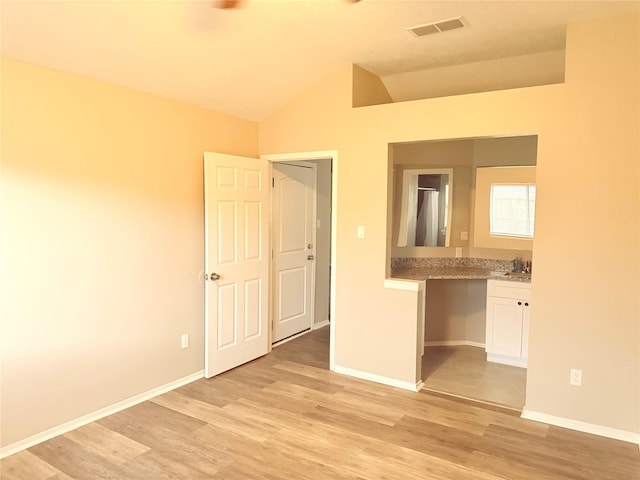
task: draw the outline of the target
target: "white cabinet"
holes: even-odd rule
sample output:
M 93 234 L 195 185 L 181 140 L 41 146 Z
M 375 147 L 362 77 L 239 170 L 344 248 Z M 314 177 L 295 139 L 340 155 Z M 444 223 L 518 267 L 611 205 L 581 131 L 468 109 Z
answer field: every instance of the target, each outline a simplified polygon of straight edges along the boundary
M 487 360 L 494 362 L 523 367 L 527 367 L 529 326 L 530 318 L 530 283 L 517 282 L 489 279 L 487 283 L 486 328 L 486 346 Z

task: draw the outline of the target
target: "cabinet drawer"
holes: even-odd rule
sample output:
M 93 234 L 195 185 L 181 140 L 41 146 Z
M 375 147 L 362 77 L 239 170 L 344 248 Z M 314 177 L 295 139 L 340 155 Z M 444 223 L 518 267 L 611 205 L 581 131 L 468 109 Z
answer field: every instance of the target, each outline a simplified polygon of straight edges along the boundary
M 487 296 L 525 300 L 530 300 L 530 284 L 516 282 L 495 280 L 487 280 Z

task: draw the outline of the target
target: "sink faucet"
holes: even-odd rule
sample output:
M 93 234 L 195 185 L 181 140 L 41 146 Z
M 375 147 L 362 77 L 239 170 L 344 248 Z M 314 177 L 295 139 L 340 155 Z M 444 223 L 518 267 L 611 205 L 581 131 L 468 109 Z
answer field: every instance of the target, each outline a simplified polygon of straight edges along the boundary
M 519 273 L 522 271 L 523 267 L 522 261 L 519 255 L 516 255 L 516 256 L 512 262 L 512 272 L 515 273 Z
M 531 260 L 525 261 L 522 260 L 518 253 L 512 262 L 512 273 L 524 273 L 531 274 L 532 264 Z

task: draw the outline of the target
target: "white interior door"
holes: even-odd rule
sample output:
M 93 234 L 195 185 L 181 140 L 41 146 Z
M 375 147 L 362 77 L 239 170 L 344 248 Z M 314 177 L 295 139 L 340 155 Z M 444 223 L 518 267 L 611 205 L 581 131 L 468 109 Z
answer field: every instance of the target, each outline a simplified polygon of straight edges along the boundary
M 205 272 L 207 277 L 205 292 L 205 374 L 207 378 L 240 365 L 267 353 L 269 348 L 268 314 L 269 284 L 268 231 L 269 211 L 269 163 L 264 160 L 205 152 L 204 160 L 205 222 Z
M 276 342 L 311 328 L 313 320 L 314 302 L 315 228 L 315 205 L 314 198 L 316 175 L 315 164 L 291 164 L 273 163 L 274 184 L 272 200 L 273 210 L 272 217 L 273 227 L 274 314 L 272 342 Z

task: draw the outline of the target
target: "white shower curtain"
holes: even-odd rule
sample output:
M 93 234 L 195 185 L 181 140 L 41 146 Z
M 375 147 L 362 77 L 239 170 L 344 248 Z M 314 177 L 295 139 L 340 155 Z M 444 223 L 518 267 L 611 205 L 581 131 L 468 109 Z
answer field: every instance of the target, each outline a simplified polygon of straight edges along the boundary
M 420 210 L 418 214 L 418 219 L 416 229 L 416 245 L 433 247 L 438 246 L 438 219 L 439 191 L 422 190 L 424 197 Z

